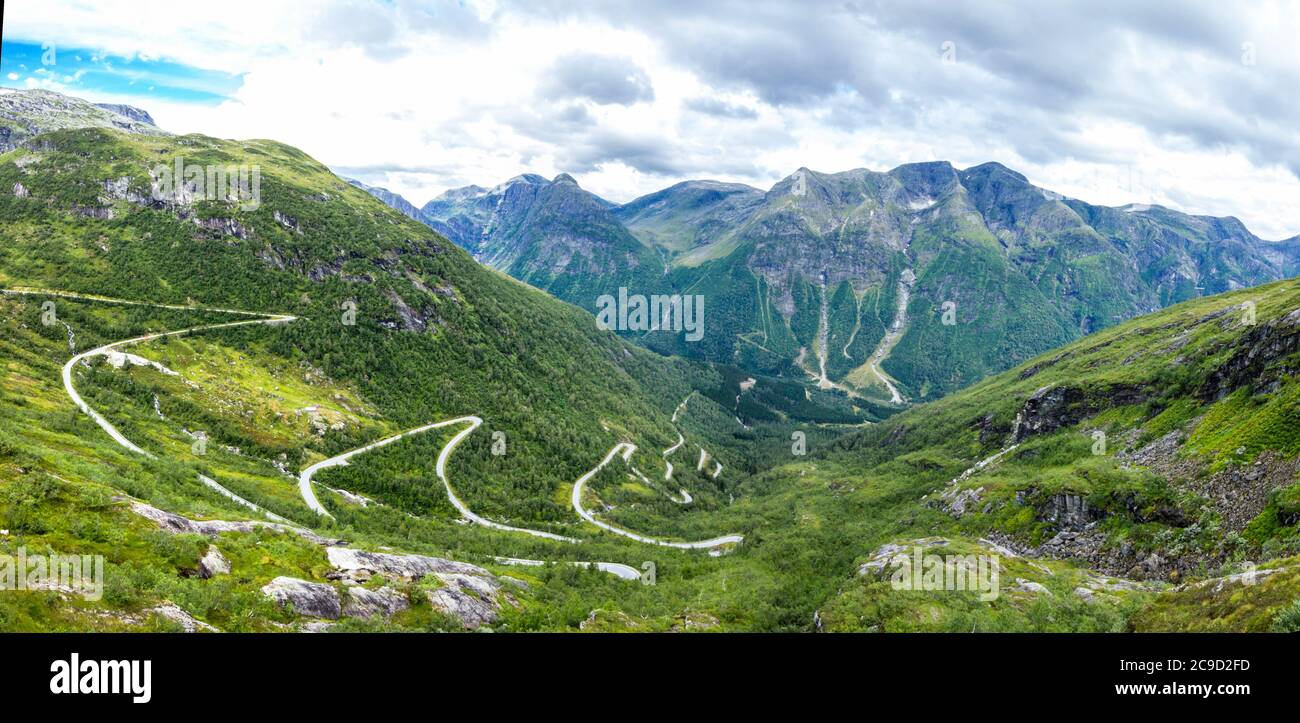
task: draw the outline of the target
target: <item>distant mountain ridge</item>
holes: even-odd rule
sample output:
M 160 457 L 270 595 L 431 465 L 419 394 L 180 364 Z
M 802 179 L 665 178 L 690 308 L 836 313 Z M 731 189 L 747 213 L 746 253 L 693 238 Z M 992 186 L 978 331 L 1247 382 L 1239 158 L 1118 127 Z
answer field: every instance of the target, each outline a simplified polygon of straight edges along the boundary
M 385 188 L 370 186 L 358 180 L 344 177 L 344 180 L 355 187 L 365 191 L 392 208 L 415 220 L 424 222 L 424 218 L 419 209 L 399 194 L 394 193 Z
M 704 180 L 683 182 L 616 207 L 614 213 L 634 235 L 645 243 L 678 252 L 708 244 L 744 220 L 762 201 L 764 192 L 747 185 Z
M 761 373 L 814 378 L 822 385 L 880 400 L 934 398 L 1072 339 L 1180 301 L 1290 277 L 1300 271 L 1300 240 L 1264 242 L 1234 217 L 1197 216 L 1151 205 L 1097 206 L 1035 186 L 1023 175 L 996 162 L 960 169 L 941 161 L 903 165 L 883 173 L 860 168 L 828 175 L 803 168 L 765 191 L 742 185 L 710 181 L 687 181 L 623 204 L 613 204 L 582 189 L 565 173 L 551 180 L 524 174 L 490 189 L 474 186 L 447 191 L 421 208 L 425 221 L 489 265 L 591 311 L 599 294 L 621 286 L 649 293 L 697 292 L 707 298 L 709 334 L 698 344 L 664 332 L 640 336 L 642 343 L 661 351 L 734 364 Z
M 474 186 L 452 190 L 434 199 L 420 209 L 424 221 L 473 254 L 479 261 L 570 301 L 591 299 L 580 305 L 590 309 L 596 297 L 622 286 L 657 286 L 666 272 L 665 260 L 655 250 L 639 241 L 614 214 L 615 205 L 581 188 L 569 174 L 560 174 L 550 180 L 528 173 L 489 189 Z

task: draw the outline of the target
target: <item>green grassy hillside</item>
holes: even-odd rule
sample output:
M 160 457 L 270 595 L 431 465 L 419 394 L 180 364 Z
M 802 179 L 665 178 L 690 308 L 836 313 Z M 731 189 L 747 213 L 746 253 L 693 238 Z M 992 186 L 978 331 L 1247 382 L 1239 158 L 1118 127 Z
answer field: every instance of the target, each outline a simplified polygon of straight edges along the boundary
M 1189 301 L 1085 337 L 942 399 L 889 417 L 870 403 L 792 381 L 776 355 L 772 375 L 660 356 L 596 327 L 590 315 L 478 264 L 458 247 L 351 186 L 299 151 L 278 143 L 65 128 L 36 136 L 0 158 L 0 288 L 39 287 L 179 306 L 171 309 L 38 294 L 0 294 L 0 553 L 101 554 L 106 560 L 106 590 L 98 601 L 53 588 L 0 595 L 0 630 L 176 630 L 169 604 L 220 630 L 297 630 L 311 618 L 273 603 L 261 588 L 286 575 L 348 594 L 394 586 L 408 609 L 368 620 L 348 617 L 336 629 L 451 630 L 463 627 L 429 601 L 452 593 L 437 576 L 355 579 L 329 557 L 328 545 L 445 557 L 511 577 L 493 627 L 506 630 L 1263 630 L 1293 626 L 1300 514 L 1300 283 L 1289 281 Z M 889 544 L 1004 559 L 1000 594 L 992 601 L 967 592 L 897 590 L 868 563 L 888 558 Z M 317 474 L 315 492 L 333 518 L 318 517 L 301 499 L 295 474 L 310 464 L 413 427 L 466 415 L 484 420 L 447 459 L 447 480 L 470 509 L 496 522 L 576 538 L 576 544 L 464 523 L 442 489 L 436 461 L 463 427 L 449 426 L 399 441 Z M 70 379 L 89 404 L 153 457 L 130 453 L 72 404 L 59 373 L 71 355 L 131 336 L 246 318 L 198 306 L 296 315 L 294 322 L 215 329 L 130 346 L 142 363 L 73 365 Z M 179 158 L 196 165 L 257 164 L 261 173 L 261 204 L 153 198 L 151 169 Z M 778 302 L 763 280 L 736 262 L 726 276 L 747 301 L 725 311 L 756 323 L 752 347 L 822 344 L 806 302 L 790 325 L 767 323 Z M 590 475 L 582 503 L 602 520 L 674 543 L 739 533 L 744 539 L 709 552 L 644 544 L 582 522 L 569 504 L 574 485 L 621 441 L 639 448 Z M 858 333 L 884 335 L 879 309 L 897 303 L 888 288 L 860 297 L 831 284 L 828 316 L 876 315 Z M 654 586 L 567 564 L 592 560 L 655 570 Z M 252 526 L 268 519 L 202 483 L 199 474 L 297 528 Z M 225 555 L 232 572 L 206 577 L 198 564 L 213 547 Z M 554 567 L 509 567 L 500 558 L 556 561 Z M 799 281 L 799 298 L 821 302 L 820 287 Z M 838 334 L 827 345 L 857 345 Z
M 479 265 L 454 245 L 347 184 L 295 149 L 269 141 L 232 142 L 198 136 L 146 136 L 90 127 L 45 133 L 0 157 L 0 286 L 51 288 L 130 300 L 294 314 L 294 324 L 221 329 L 129 347 L 175 375 L 138 365 L 115 369 L 100 360 L 73 369 L 73 380 L 88 402 L 156 460 L 121 449 L 66 397 L 58 370 L 71 353 L 130 336 L 240 318 L 213 312 L 168 310 L 40 295 L 3 296 L 6 382 L 0 452 L 5 494 L 0 504 L 1 547 L 107 554 L 110 584 L 127 586 L 94 605 L 52 592 L 5 596 L 0 629 L 109 628 L 154 624 L 145 613 L 168 599 L 222 629 L 274 629 L 287 618 L 270 612 L 257 588 L 279 574 L 319 581 L 328 569 L 315 543 L 268 532 L 233 539 L 285 547 L 285 552 L 242 560 L 238 579 L 206 583 L 193 577 L 201 540 L 158 531 L 127 509 L 131 498 L 188 517 L 239 520 L 258 516 L 198 482 L 200 472 L 267 511 L 358 546 L 437 554 L 494 566 L 494 557 L 659 563 L 659 585 L 645 587 L 567 568 L 524 575 L 535 582 L 514 627 L 573 628 L 598 604 L 614 601 L 667 628 L 707 586 L 693 580 L 696 568 L 715 572 L 736 562 L 630 542 L 581 523 L 568 504 L 567 490 L 620 439 L 641 447 L 631 463 L 651 476 L 664 473 L 662 454 L 682 431 L 689 441 L 670 491 L 692 490 L 698 505 L 625 500 L 617 486 L 593 483 L 594 494 L 615 504 L 601 515 L 667 538 L 732 532 L 711 511 L 732 501 L 735 485 L 768 456 L 757 440 L 786 438 L 801 420 L 822 417 L 859 419 L 837 399 L 812 400 L 771 380 L 759 379 L 742 394 L 736 373 L 654 355 L 597 328 L 588 314 Z M 447 472 L 464 502 L 488 519 L 583 538 L 579 546 L 462 524 L 439 489 L 434 460 L 454 429 L 413 438 L 319 475 L 317 493 L 336 519 L 320 519 L 303 505 L 292 475 L 308 464 L 407 428 L 468 414 L 481 415 L 485 425 L 457 448 Z M 153 198 L 151 172 L 179 158 L 187 165 L 259 167 L 261 203 L 255 208 L 224 200 Z M 692 463 L 700 447 L 728 470 L 716 479 Z M 752 627 L 756 616 L 737 607 L 727 624 Z M 764 422 L 746 426 L 734 418 L 741 403 Z M 378 504 L 363 506 L 329 488 L 365 495 Z M 207 433 L 206 453 L 193 454 L 194 431 Z M 675 425 L 672 412 L 690 396 L 690 411 Z

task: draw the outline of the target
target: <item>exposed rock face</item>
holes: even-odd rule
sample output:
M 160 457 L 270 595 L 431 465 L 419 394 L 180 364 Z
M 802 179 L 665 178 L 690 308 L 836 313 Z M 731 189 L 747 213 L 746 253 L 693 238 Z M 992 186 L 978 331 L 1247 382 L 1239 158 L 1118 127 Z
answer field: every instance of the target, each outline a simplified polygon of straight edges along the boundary
M 452 190 L 429 202 L 420 211 L 424 222 L 441 222 L 453 241 L 470 251 L 481 261 L 500 269 L 511 269 L 523 275 L 560 274 L 571 265 L 586 272 L 611 272 L 625 269 L 624 253 L 641 251 L 643 247 L 611 213 L 611 204 L 581 189 L 569 175 L 561 174 L 551 181 L 533 174 L 524 174 L 490 189 L 474 187 Z
M 103 357 L 108 364 L 116 369 L 121 369 L 127 366 L 139 366 L 152 368 L 168 376 L 179 376 L 179 374 L 163 365 L 140 356 L 118 351 L 111 351 Z
M 1156 553 L 1140 553 L 1126 543 L 1111 544 L 1106 534 L 1095 528 L 1089 528 L 1082 531 L 1063 530 L 1038 547 L 1027 551 L 1031 556 L 1059 559 L 1074 559 L 1086 563 L 1088 567 L 1108 575 L 1113 575 L 1142 580 L 1160 580 L 1181 576 L 1195 569 L 1201 559 L 1190 555 L 1177 558 L 1166 558 Z
M 150 126 L 157 127 L 157 125 L 148 112 L 142 109 L 132 106 L 124 104 L 102 103 L 96 103 L 95 106 L 124 117 L 131 121 L 144 124 Z
M 137 627 L 143 627 L 150 623 L 152 616 L 178 624 L 184 633 L 206 632 L 219 632 L 219 630 L 211 625 L 195 618 L 186 611 L 170 601 L 164 601 L 163 603 L 139 612 L 126 612 L 91 609 L 86 612 L 95 617 Z
M 277 210 L 273 214 L 273 219 L 287 229 L 300 233 L 299 223 L 297 218 L 288 214 L 284 214 Z
M 131 189 L 131 178 L 123 176 L 116 179 L 109 179 L 104 181 L 104 193 L 97 199 L 106 206 L 110 205 L 116 200 L 123 200 L 140 205 L 153 205 L 153 200 Z
M 347 598 L 343 607 L 343 614 L 351 617 L 370 618 L 375 616 L 388 617 L 409 607 L 409 603 L 406 596 L 398 591 L 388 587 L 374 590 L 354 586 L 347 589 Z
M 195 520 L 161 510 L 139 501 L 129 500 L 131 511 L 154 522 L 167 532 L 199 534 L 211 537 L 228 532 L 251 532 L 261 529 L 267 529 L 296 535 L 315 544 L 326 545 L 338 544 L 339 540 L 322 537 L 308 530 L 278 523 L 255 521 Z
M 1165 477 L 1173 478 L 1190 477 L 1196 474 L 1200 466 L 1195 460 L 1180 460 L 1177 453 L 1186 434 L 1183 430 L 1174 430 L 1136 450 L 1130 449 L 1121 450 L 1116 456 L 1125 463 L 1148 468 L 1155 473 Z M 1186 462 L 1187 466 L 1180 466 L 1180 462 Z
M 509 593 L 502 593 L 502 582 L 483 568 L 451 560 L 413 555 L 397 555 L 348 549 L 344 547 L 329 547 L 329 560 L 340 571 L 329 576 L 349 585 L 343 602 L 332 585 L 279 576 L 263 588 L 263 593 L 283 605 L 292 605 L 299 615 L 335 620 L 344 615 L 360 618 L 387 617 L 410 607 L 406 594 L 390 585 L 374 591 L 355 585 L 380 574 L 407 583 L 431 576 L 442 586 L 427 593 L 430 605 L 458 619 L 465 628 L 476 628 L 486 624 L 497 622 L 501 599 L 514 603 Z
M 251 229 L 232 218 L 212 218 L 202 219 L 195 217 L 192 223 L 218 237 L 232 237 L 242 240 L 247 240 L 251 238 L 253 233 Z
M 1231 464 L 1212 474 L 1207 474 L 1206 462 L 1194 456 L 1179 456 L 1180 444 L 1189 431 L 1175 430 L 1137 450 L 1119 454 L 1125 463 L 1145 467 L 1180 488 L 1189 490 L 1208 499 L 1228 529 L 1239 533 L 1267 507 L 1271 493 L 1276 489 L 1293 483 L 1300 473 L 1300 457 L 1285 460 L 1271 450 L 1260 453 L 1252 462 L 1245 464 Z M 1189 430 L 1199 423 L 1199 418 L 1189 426 Z M 1287 525 L 1295 522 L 1281 521 Z
M 396 291 L 389 289 L 387 295 L 398 315 L 400 325 L 403 329 L 413 332 L 423 332 L 428 328 L 431 316 L 429 313 L 412 308 Z
M 381 187 L 373 187 L 355 179 L 343 178 L 350 184 L 369 193 L 390 207 L 417 221 L 427 222 L 420 210 L 400 195 Z M 450 238 L 452 234 L 444 234 Z
M 428 592 L 427 596 L 431 605 L 459 619 L 465 628 L 470 629 L 495 622 L 500 606 L 496 598 L 501 586 L 495 578 L 457 573 L 439 573 L 435 576 L 443 582 L 443 587 Z
M 153 125 L 147 113 L 130 108 L 144 118 L 136 117 L 115 107 L 104 108 L 80 99 L 45 90 L 20 90 L 6 88 L 0 91 L 0 119 L 6 121 L 0 135 L 0 153 L 11 151 L 33 136 L 56 130 L 83 128 L 107 128 L 148 135 L 168 135 Z
M 465 628 L 470 629 L 497 621 L 501 598 L 513 603 L 511 596 L 502 592 L 502 580 L 480 567 L 466 563 L 427 556 L 370 552 L 340 547 L 330 547 L 327 551 L 330 563 L 340 571 L 330 576 L 346 583 L 365 582 L 376 574 L 409 582 L 433 576 L 442 586 L 425 594 L 432 606 L 459 619 Z M 355 602 L 383 610 L 396 602 L 390 599 L 385 603 L 371 597 L 375 594 L 367 592 L 355 593 L 365 598 Z
M 978 542 L 986 547 L 993 553 L 1006 558 L 1015 558 L 1021 556 L 1018 552 L 1008 545 L 1000 543 L 991 538 L 979 538 Z
M 377 574 L 409 580 L 417 580 L 429 574 L 452 573 L 491 578 L 492 574 L 485 569 L 466 563 L 439 558 L 417 555 L 404 555 L 364 551 L 334 546 L 327 549 L 329 563 L 342 572 L 342 580 L 364 581 Z
M 712 614 L 701 612 L 688 611 L 680 616 L 674 624 L 672 628 L 673 631 L 688 631 L 717 629 L 720 624 L 718 619 Z M 815 616 L 814 624 L 818 626 L 818 622 Z
M 110 220 L 116 217 L 115 211 L 110 207 L 85 206 L 79 205 L 74 205 L 71 209 L 73 212 L 89 218 L 93 218 L 103 220 Z
M 1091 507 L 1086 498 L 1081 495 L 1066 493 L 1060 493 L 1049 496 L 1042 514 L 1043 519 L 1056 524 L 1059 529 L 1074 530 L 1081 530 L 1101 517 L 1100 511 Z
M 229 562 L 215 545 L 210 545 L 202 558 L 200 559 L 198 567 L 199 577 L 203 579 L 208 579 L 216 575 L 230 573 L 231 567 Z
M 1036 594 L 1044 594 L 1051 595 L 1050 591 L 1043 585 L 1037 582 L 1031 581 L 1021 578 L 1016 578 L 1015 585 L 1012 589 L 1019 592 L 1026 592 Z
M 612 204 L 584 190 L 567 173 L 550 180 L 526 173 L 490 189 L 473 187 L 451 190 L 420 208 L 421 220 L 470 252 L 483 263 L 592 311 L 601 293 L 616 293 L 620 285 L 644 293 L 653 293 L 665 274 L 664 261 L 658 252 L 637 240 L 612 213 Z
M 196 619 L 183 609 L 171 602 L 166 603 L 150 609 L 149 612 L 179 624 L 185 633 L 204 632 L 218 632 L 216 628 L 206 623 Z
M 976 425 L 979 431 L 979 440 L 981 447 L 988 447 L 1005 439 L 1008 435 L 1009 428 L 997 424 L 992 414 L 989 414 L 979 420 Z
M 606 632 L 634 630 L 640 627 L 639 623 L 624 612 L 615 610 L 593 609 L 579 625 L 579 630 L 589 632 Z
M 935 537 L 915 540 L 906 545 L 891 543 L 885 543 L 874 552 L 869 560 L 861 565 L 858 570 L 858 575 L 862 576 L 871 575 L 878 575 L 886 571 L 896 558 L 901 557 L 905 558 L 912 554 L 913 548 L 918 546 L 923 548 L 944 547 L 949 544 L 947 539 Z
M 1261 388 L 1268 380 L 1278 378 L 1281 374 L 1296 373 L 1296 369 L 1269 369 L 1270 365 L 1300 350 L 1300 309 L 1296 309 L 1284 316 L 1259 325 L 1245 335 L 1235 347 L 1236 351 L 1233 356 L 1211 373 L 1197 393 L 1199 397 L 1206 400 L 1219 398 L 1244 385 L 1251 384 Z
M 281 576 L 261 588 L 263 594 L 284 606 L 292 605 L 293 610 L 297 615 L 329 619 L 339 619 L 342 610 L 338 592 L 330 585 L 322 583 L 315 583 L 291 577 Z
M 1235 531 L 1241 531 L 1266 508 L 1271 494 L 1274 490 L 1294 482 L 1300 474 L 1300 457 L 1284 460 L 1272 451 L 1263 452 L 1250 464 L 1229 466 L 1209 476 L 1187 480 L 1186 487 L 1206 497 L 1220 514 L 1226 526 Z M 1292 526 L 1298 521 L 1282 519 L 1279 523 Z
M 954 486 L 947 489 L 939 496 L 951 516 L 959 518 L 963 516 L 969 511 L 973 511 L 978 505 L 982 498 L 984 487 L 961 490 Z
M 1138 403 L 1146 399 L 1142 390 L 1130 387 L 1118 386 L 1106 389 L 1085 390 L 1080 388 L 1060 385 L 1043 387 L 1035 391 L 1025 403 L 1020 413 L 1020 422 L 1015 430 L 1014 441 L 1019 442 L 1033 435 L 1043 434 L 1074 425 L 1103 408 Z
M 937 198 L 954 192 L 958 186 L 956 171 L 947 163 L 904 166 L 894 172 L 878 173 L 861 169 L 832 174 L 815 173 L 805 167 L 775 185 L 734 232 L 754 241 L 750 268 L 773 286 L 781 313 L 788 317 L 794 314 L 798 303 L 792 279 L 819 280 L 833 290 L 845 281 L 858 290 L 885 283 L 894 254 L 905 253 L 917 222 L 930 214 Z
M 1180 585 L 1173 589 L 1177 591 L 1210 588 L 1213 593 L 1218 594 L 1228 587 L 1235 586 L 1249 587 L 1274 574 L 1293 570 L 1296 566 L 1285 566 L 1276 568 L 1258 569 L 1251 567 L 1241 572 L 1223 576 Z
M 1146 590 L 1148 591 L 1158 589 L 1158 585 L 1101 575 L 1096 573 L 1089 573 L 1083 585 L 1076 587 L 1072 593 L 1086 602 L 1098 602 L 1102 600 L 1114 600 L 1119 593 Z

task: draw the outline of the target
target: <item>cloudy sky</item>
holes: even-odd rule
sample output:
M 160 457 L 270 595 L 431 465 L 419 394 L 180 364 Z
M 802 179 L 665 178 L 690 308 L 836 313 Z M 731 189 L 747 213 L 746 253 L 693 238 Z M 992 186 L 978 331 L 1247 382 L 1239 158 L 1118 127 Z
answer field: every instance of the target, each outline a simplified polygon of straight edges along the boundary
M 451 186 L 495 184 L 519 173 L 572 174 L 586 188 L 619 202 L 690 177 L 738 181 L 765 188 L 803 166 L 826 172 L 943 159 L 962 167 L 996 159 L 1042 186 L 1098 204 L 1159 203 L 1190 212 L 1237 216 L 1265 239 L 1300 235 L 1300 4 L 1106 0 L 1029 2 L 674 0 L 612 2 L 355 0 L 179 2 L 172 0 L 11 0 L 5 3 L 0 85 L 54 89 L 98 101 L 126 102 L 146 109 L 168 130 L 234 138 L 269 137 L 298 146 L 339 172 L 399 192 L 418 205 Z

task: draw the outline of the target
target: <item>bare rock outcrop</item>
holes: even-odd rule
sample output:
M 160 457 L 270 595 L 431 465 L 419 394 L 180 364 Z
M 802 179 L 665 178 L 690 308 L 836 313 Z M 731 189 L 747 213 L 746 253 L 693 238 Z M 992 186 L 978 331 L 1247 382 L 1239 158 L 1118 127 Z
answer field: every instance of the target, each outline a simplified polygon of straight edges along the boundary
M 285 607 L 292 606 L 292 610 L 298 615 L 334 620 L 341 616 L 342 608 L 339 596 L 333 586 L 323 583 L 316 583 L 292 577 L 280 576 L 261 588 L 263 594 Z
M 181 607 L 170 601 L 165 601 L 160 604 L 137 612 L 124 612 L 113 610 L 93 609 L 86 612 L 99 620 L 105 620 L 134 627 L 145 627 L 155 617 L 177 624 L 184 633 L 208 632 L 220 632 L 217 628 L 194 617 Z
M 946 538 L 931 537 L 911 541 L 907 544 L 885 543 L 875 550 L 868 561 L 858 567 L 858 576 L 881 575 L 900 558 L 904 560 L 918 547 L 925 549 L 948 546 L 949 542 Z
M 231 573 L 231 566 L 229 561 L 215 545 L 210 545 L 198 564 L 198 576 L 204 580 L 218 575 Z
M 1089 389 L 1065 385 L 1049 385 L 1036 390 L 1025 403 L 1019 413 L 1019 423 L 1016 427 L 1013 442 L 1020 442 L 1033 435 L 1049 433 L 1075 424 L 1105 408 L 1145 402 L 1146 394 L 1142 389 L 1130 386 L 1118 385 L 1107 388 Z
M 342 573 L 339 577 L 345 581 L 363 582 L 376 574 L 382 574 L 387 577 L 417 580 L 429 574 L 455 573 L 485 577 L 492 577 L 491 573 L 485 569 L 471 564 L 440 558 L 418 555 L 407 555 L 366 551 L 331 545 L 326 551 L 330 564 Z
M 162 510 L 136 500 L 127 500 L 133 512 L 155 522 L 165 531 L 180 534 L 197 534 L 213 537 L 221 533 L 236 532 L 251 532 L 262 529 L 266 529 L 296 535 L 310 542 L 324 546 L 338 544 L 339 540 L 324 537 L 305 529 L 284 524 L 254 520 L 229 521 L 225 520 L 195 520 Z
M 428 591 L 427 598 L 432 606 L 459 619 L 465 628 L 472 629 L 497 621 L 500 604 L 496 596 L 502 587 L 496 578 L 456 573 L 440 573 L 435 576 L 444 584 L 439 589 Z
M 1085 529 L 1091 523 L 1101 519 L 1102 513 L 1091 505 L 1084 495 L 1066 492 L 1050 495 L 1047 499 L 1044 507 L 1040 512 L 1040 517 L 1045 520 L 1054 523 L 1057 529 L 1072 530 L 1076 531 Z
M 195 618 L 187 612 L 170 601 L 149 610 L 150 613 L 179 624 L 184 632 L 188 633 L 201 632 L 218 632 L 216 628 Z
M 985 489 L 983 486 L 971 489 L 963 489 L 953 486 L 946 489 L 939 497 L 939 504 L 955 518 L 959 518 L 976 509 L 982 500 Z
M 514 605 L 513 596 L 502 591 L 503 581 L 485 569 L 471 564 L 436 557 L 373 552 L 335 546 L 327 549 L 328 560 L 338 571 L 329 576 L 346 584 L 363 583 L 378 574 L 395 581 L 412 582 L 433 577 L 441 586 L 425 593 L 431 606 L 458 619 L 465 628 L 472 629 L 497 621 L 502 599 Z M 358 588 L 351 588 L 348 594 L 358 596 L 354 603 L 359 611 L 363 605 L 373 606 L 377 612 L 397 603 L 390 598 L 383 601 L 374 598 L 371 591 L 351 592 Z M 390 615 L 399 608 L 382 614 Z
M 409 607 L 409 602 L 406 596 L 393 588 L 385 587 L 378 590 L 371 590 L 357 586 L 347 588 L 347 598 L 344 603 L 342 612 L 349 617 L 370 618 L 377 616 L 386 618 Z
M 1236 352 L 1209 375 L 1197 391 L 1197 396 L 1204 400 L 1220 399 L 1241 386 L 1249 384 L 1258 387 L 1287 373 L 1295 373 L 1296 369 L 1287 369 L 1276 363 L 1282 361 L 1300 349 L 1300 309 L 1296 309 L 1283 316 L 1258 325 L 1232 345 Z

